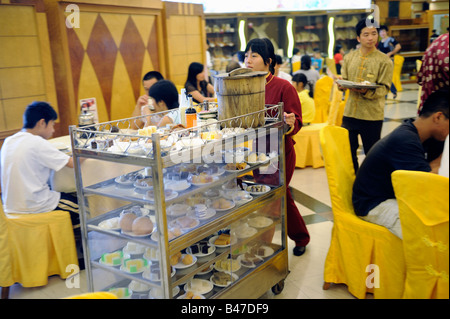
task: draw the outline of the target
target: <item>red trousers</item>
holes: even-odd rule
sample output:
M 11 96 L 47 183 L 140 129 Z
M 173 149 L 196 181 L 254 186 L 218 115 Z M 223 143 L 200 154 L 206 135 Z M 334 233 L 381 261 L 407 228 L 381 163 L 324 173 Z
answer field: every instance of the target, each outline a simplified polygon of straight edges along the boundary
M 292 178 L 295 169 L 296 157 L 295 151 L 292 143 L 286 143 L 285 153 L 286 151 L 285 157 L 286 165 L 285 163 L 286 179 L 286 203 L 287 231 L 288 237 L 296 243 L 296 246 L 305 246 L 310 242 L 310 237 L 304 221 L 295 203 L 289 188 L 289 184 Z M 279 182 L 279 169 L 275 173 L 270 175 L 264 174 L 260 174 L 256 171 L 253 172 L 256 181 L 262 183 L 277 185 Z M 280 204 L 274 203 L 272 204 L 280 206 L 278 205 Z M 270 209 L 272 208 L 266 207 Z

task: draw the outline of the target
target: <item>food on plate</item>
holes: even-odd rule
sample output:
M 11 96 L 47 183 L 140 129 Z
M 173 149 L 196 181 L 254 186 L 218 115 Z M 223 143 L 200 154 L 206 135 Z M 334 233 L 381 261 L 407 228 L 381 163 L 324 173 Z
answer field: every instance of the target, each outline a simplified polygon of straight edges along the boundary
M 270 186 L 264 185 L 249 185 L 251 186 L 247 186 L 246 191 L 254 193 L 260 193 L 268 191 L 269 187 Z
M 134 242 L 128 242 L 126 246 L 123 248 L 123 252 L 129 254 L 140 254 L 144 253 L 145 250 L 145 246 Z
M 186 292 L 191 291 L 195 294 L 203 294 L 207 293 L 211 291 L 213 287 L 213 284 L 209 281 L 203 279 L 199 279 L 195 278 L 190 280 L 186 283 L 185 287 Z
M 171 266 L 173 266 L 177 264 L 178 264 L 179 261 L 182 255 L 181 252 L 180 252 L 176 253 L 177 254 L 171 256 L 170 258 L 170 262 Z
M 223 245 L 221 246 L 229 245 L 231 241 L 231 238 L 229 234 L 220 234 L 216 240 L 215 240 L 214 244 L 217 245 Z
M 99 227 L 105 229 L 116 229 L 120 228 L 119 225 L 119 217 L 114 217 L 103 221 L 98 224 Z
M 245 169 L 246 165 L 246 163 L 229 163 L 223 168 L 226 170 L 232 171 L 233 170 L 241 170 Z
M 197 167 L 197 172 L 200 173 L 205 173 L 211 175 L 220 173 L 219 172 L 219 167 L 215 165 L 211 165 L 205 164 Z
M 202 299 L 202 297 L 200 295 L 196 294 L 195 293 L 191 291 L 187 291 L 185 295 L 182 297 L 185 299 Z
M 154 226 L 152 222 L 149 217 L 143 216 L 135 219 L 132 224 L 132 233 L 136 235 L 147 235 L 151 234 L 153 230 L 153 226 Z
M 193 256 L 188 254 L 185 254 L 182 258 L 182 262 L 184 265 L 188 265 L 192 264 L 194 260 L 193 261 Z
M 267 160 L 268 158 L 266 154 L 262 153 L 261 152 L 258 156 L 258 161 L 263 162 Z
M 240 256 L 240 262 L 243 266 L 250 267 L 254 267 L 258 264 L 264 261 L 263 260 L 263 259 L 255 254 L 253 252 L 249 251 Z
M 207 202 L 207 200 L 202 194 L 198 193 L 186 199 L 186 204 L 193 206 L 197 204 L 206 204 Z
M 107 291 L 117 296 L 117 298 L 122 299 L 127 299 L 131 298 L 132 292 L 127 288 L 122 287 L 120 288 L 112 288 Z
M 269 226 L 270 225 L 273 223 L 272 219 L 269 218 L 264 216 L 258 216 L 250 219 L 249 218 L 248 224 L 251 226 L 260 228 Z
M 145 136 L 150 136 L 157 131 L 157 127 L 155 126 L 148 126 L 141 129 L 138 129 L 138 135 Z
M 122 263 L 123 255 L 122 251 L 114 251 L 116 252 L 102 254 L 101 259 L 101 263 L 108 265 L 116 266 L 121 264 Z
M 144 267 L 145 267 L 149 264 L 148 263 L 145 259 L 141 258 L 137 259 L 125 259 L 123 262 L 122 266 L 125 271 L 132 273 L 136 273 L 142 271 Z
M 194 227 L 198 224 L 198 220 L 188 216 L 184 216 L 178 218 L 171 223 L 172 226 L 178 226 L 185 229 Z
M 211 278 L 212 282 L 217 285 L 222 286 L 227 286 L 229 285 L 237 279 L 230 273 L 220 272 L 216 272 Z
M 171 216 L 180 216 L 184 215 L 188 212 L 190 211 L 190 207 L 188 206 L 189 205 L 176 203 L 168 207 L 167 212 L 168 215 Z
M 258 158 L 258 155 L 256 153 L 253 153 L 249 154 L 249 155 L 247 159 L 247 161 L 252 163 L 257 162 Z
M 190 178 L 192 183 L 197 184 L 201 184 L 210 183 L 213 181 L 213 177 L 207 173 L 206 172 L 202 172 L 197 175 L 191 175 Z
M 144 292 L 149 291 L 150 287 L 149 285 L 145 284 L 135 280 L 132 280 L 128 287 L 131 291 L 138 292 Z
M 191 253 L 194 254 L 206 254 L 211 253 L 214 249 L 214 247 L 211 247 L 207 241 L 205 240 L 203 240 L 190 246 Z
M 233 203 L 230 201 L 224 198 L 218 198 L 220 199 L 216 199 L 212 204 L 212 206 L 214 209 L 223 210 L 229 209 L 233 207 Z
M 152 247 L 148 247 L 144 249 L 146 250 L 145 251 L 143 257 L 150 260 L 157 260 L 159 255 L 159 249 L 157 248 Z
M 216 262 L 216 269 L 229 272 L 234 272 L 240 269 L 238 260 L 232 259 L 226 259 L 224 260 L 220 260 Z
M 133 213 L 129 212 L 121 215 L 119 222 L 119 225 L 123 232 L 131 232 L 132 230 L 132 226 L 134 221 L 137 217 L 137 215 Z
M 138 178 L 134 184 L 135 187 L 141 187 L 145 188 L 149 187 L 153 187 L 153 179 L 150 177 L 146 177 L 148 178 L 139 179 Z

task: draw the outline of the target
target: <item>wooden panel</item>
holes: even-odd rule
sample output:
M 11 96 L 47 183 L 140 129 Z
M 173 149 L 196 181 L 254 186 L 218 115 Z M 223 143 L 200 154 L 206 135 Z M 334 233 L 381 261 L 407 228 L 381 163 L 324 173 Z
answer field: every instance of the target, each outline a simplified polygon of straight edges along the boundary
M 201 5 L 197 5 L 185 3 L 164 2 L 164 15 L 166 23 L 165 27 L 165 31 L 167 59 L 167 69 L 169 74 L 169 78 L 178 86 L 184 86 L 187 76 L 190 63 L 195 62 L 199 62 L 205 65 L 206 59 L 206 38 L 203 26 L 203 9 Z
M 46 91 L 43 79 L 42 67 L 37 67 L 9 68 L 0 69 L 0 86 L 2 91 L 3 99 L 16 98 L 26 96 L 45 95 Z M 19 114 L 20 117 L 23 114 Z
M 19 98 L 3 100 L 4 113 L 7 120 L 5 124 L 5 130 L 20 130 L 23 126 L 23 114 L 27 106 L 34 101 L 46 101 L 46 95 L 37 95 L 35 96 L 23 97 Z
M 0 22 L 1 20 L 0 36 L 37 36 L 37 31 L 35 25 L 36 25 L 34 8 L 32 6 L 28 6 L 2 5 L 0 12 Z
M 1 39 L 0 54 L 0 68 L 11 67 L 36 66 L 41 64 L 41 60 L 39 43 L 39 39 L 36 37 L 28 37 L 18 36 L 16 37 L 4 37 Z
M 0 32 L 0 139 L 1 140 L 21 129 L 23 112 L 28 104 L 36 100 L 47 101 L 58 111 L 53 77 L 52 62 L 49 45 L 47 26 L 43 1 L 39 0 L 31 0 L 23 1 L 17 0 L 10 4 L 3 2 L 0 8 L 0 19 L 1 23 Z M 17 1 L 21 5 L 14 5 Z

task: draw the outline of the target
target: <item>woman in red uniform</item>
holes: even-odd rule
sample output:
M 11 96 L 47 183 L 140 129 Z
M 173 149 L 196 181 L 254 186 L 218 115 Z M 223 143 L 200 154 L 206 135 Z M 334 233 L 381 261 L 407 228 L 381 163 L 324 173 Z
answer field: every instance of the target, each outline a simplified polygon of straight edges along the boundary
M 285 136 L 285 148 L 287 200 L 287 228 L 288 236 L 295 242 L 294 255 L 299 256 L 303 254 L 310 239 L 309 234 L 303 219 L 296 206 L 289 188 L 289 183 L 294 172 L 296 159 L 294 147 L 294 142 L 292 138 L 300 129 L 302 125 L 302 114 L 300 101 L 296 90 L 288 81 L 274 76 L 275 56 L 273 45 L 269 39 L 254 39 L 248 42 L 245 52 L 245 66 L 256 71 L 263 71 L 267 72 L 265 92 L 265 104 L 271 104 L 284 103 L 284 118 L 285 122 L 288 127 Z

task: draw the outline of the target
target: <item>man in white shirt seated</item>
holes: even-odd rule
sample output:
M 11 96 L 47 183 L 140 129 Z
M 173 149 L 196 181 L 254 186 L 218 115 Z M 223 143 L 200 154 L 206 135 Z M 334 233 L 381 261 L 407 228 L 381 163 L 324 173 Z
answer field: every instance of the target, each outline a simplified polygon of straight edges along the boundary
M 24 125 L 21 131 L 5 139 L 4 143 L 0 151 L 2 200 L 5 213 L 42 213 L 57 210 L 64 210 L 70 213 L 74 228 L 79 228 L 79 219 L 77 199 L 76 194 L 59 193 L 50 189 L 49 181 L 52 174 L 66 166 L 73 168 L 73 159 L 53 146 L 48 140 L 54 134 L 54 124 L 58 114 L 47 102 L 34 102 L 27 106 L 23 117 Z

